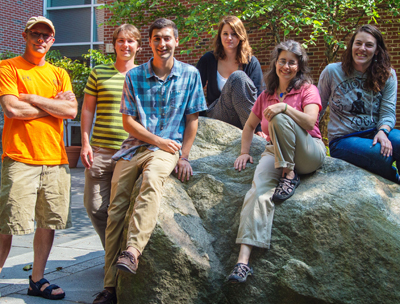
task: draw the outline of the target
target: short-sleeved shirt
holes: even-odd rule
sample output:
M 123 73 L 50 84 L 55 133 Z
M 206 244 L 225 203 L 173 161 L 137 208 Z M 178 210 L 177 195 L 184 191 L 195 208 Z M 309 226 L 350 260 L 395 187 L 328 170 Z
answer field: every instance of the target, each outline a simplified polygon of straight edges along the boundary
M 195 67 L 181 62 L 174 59 L 174 64 L 168 77 L 164 81 L 156 76 L 151 65 L 153 58 L 150 61 L 129 71 L 126 76 L 121 103 L 120 112 L 133 117 L 150 132 L 162 138 L 173 140 L 181 144 L 183 139 L 186 121 L 186 115 L 192 114 L 203 111 L 207 109 L 199 72 Z M 113 156 L 114 161 L 122 158 L 130 160 L 139 146 L 149 146 L 148 149 L 155 151 L 159 148 L 139 140 L 130 135 L 128 139 L 124 141 L 120 151 Z
M 96 97 L 96 118 L 90 145 L 112 149 L 120 149 L 122 142 L 128 137 L 128 133 L 123 129 L 122 116 L 119 111 L 125 77 L 125 76 L 116 69 L 113 63 L 106 64 L 97 66 L 92 70 L 87 82 L 86 87 L 84 91 L 85 93 Z
M 313 85 L 304 85 L 298 90 L 293 89 L 285 96 L 284 103 L 286 103 L 295 109 L 304 112 L 304 106 L 311 104 L 317 104 L 320 110 L 322 109 L 320 96 L 317 87 Z M 269 135 L 268 126 L 268 120 L 266 120 L 262 112 L 269 106 L 280 102 L 276 93 L 273 95 L 268 94 L 267 91 L 263 91 L 256 101 L 251 111 L 261 120 L 261 124 L 262 130 L 267 136 L 267 140 L 270 141 L 271 140 Z M 319 123 L 319 119 L 318 118 L 315 124 L 313 130 L 306 130 L 312 137 L 322 138 L 320 131 L 318 127 Z
M 50 115 L 44 117 L 28 120 L 24 120 L 4 117 L 4 126 L 2 138 L 3 148 L 3 153 L 2 158 L 7 157 L 19 162 L 35 165 L 53 165 L 68 164 L 68 159 L 65 150 L 63 138 L 63 120 Z M 58 92 L 72 91 L 70 79 L 66 71 L 60 68 L 54 66 L 46 62 L 43 66 L 37 66 L 30 63 L 20 56 L 15 58 L 4 60 L 0 63 L 0 96 L 7 95 L 12 95 L 19 97 L 20 93 L 39 95 L 46 98 L 53 99 L 55 103 L 58 102 L 55 98 Z

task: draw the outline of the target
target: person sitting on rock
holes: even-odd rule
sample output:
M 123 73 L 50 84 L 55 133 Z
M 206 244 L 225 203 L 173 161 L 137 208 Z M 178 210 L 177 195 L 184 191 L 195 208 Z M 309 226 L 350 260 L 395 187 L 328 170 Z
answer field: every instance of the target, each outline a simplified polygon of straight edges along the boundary
M 135 274 L 138 267 L 138 259 L 142 253 L 155 227 L 159 211 L 162 191 L 165 180 L 174 169 L 181 181 L 188 180 L 193 173 L 188 157 L 197 132 L 199 112 L 206 109 L 205 99 L 198 70 L 190 65 L 174 60 L 174 52 L 178 44 L 178 31 L 175 23 L 170 20 L 162 18 L 156 20 L 149 28 L 149 42 L 154 56 L 146 63 L 129 71 L 126 75 L 121 104 L 124 129 L 129 133 L 128 139 L 124 141 L 121 148 L 113 157 L 117 162 L 111 184 L 111 195 L 106 232 L 104 289 L 96 298 L 93 303 L 98 304 L 116 303 L 116 273 L 118 269 Z M 125 250 L 121 251 L 125 216 L 131 203 L 134 205 L 127 232 L 127 241 Z M 143 178 L 139 194 L 131 202 L 131 194 L 135 184 L 141 174 Z
M 278 44 L 272 52 L 270 68 L 265 78 L 267 88 L 258 98 L 247 121 L 242 134 L 241 155 L 235 160 L 234 167 L 239 171 L 245 169 L 247 161 L 254 162 L 249 153 L 254 131 L 261 120 L 262 131 L 267 135 L 268 142 L 255 171 L 252 187 L 246 194 L 241 212 L 239 228 L 236 243 L 241 244 L 238 260 L 232 272 L 228 277 L 229 282 L 245 282 L 247 278 L 253 271 L 249 264 L 249 258 L 253 246 L 269 249 L 274 210 L 274 203 L 281 202 L 292 196 L 300 181 L 298 174 L 306 174 L 315 171 L 323 164 L 326 154 L 326 150 L 318 126 L 318 117 L 321 106 L 320 96 L 309 75 L 308 58 L 305 51 L 297 41 L 289 40 Z
M 394 128 L 396 119 L 397 83 L 396 73 L 391 66 L 390 57 L 381 32 L 375 27 L 371 25 L 364 25 L 357 29 L 349 41 L 347 47 L 342 56 L 342 62 L 329 64 L 321 74 L 318 86 L 324 110 L 330 104 L 330 120 L 328 124 L 328 134 L 330 153 L 332 157 L 338 158 L 379 175 L 393 182 L 400 183 L 399 175 L 396 168 L 392 167 L 393 162 L 400 159 L 400 131 Z
M 262 72 L 260 64 L 256 57 L 252 55 L 252 50 L 249 43 L 245 27 L 239 18 L 232 16 L 225 16 L 220 22 L 218 28 L 218 33 L 214 41 L 214 51 L 208 52 L 201 57 L 196 66 L 200 73 L 203 87 L 207 86 L 207 102 L 208 108 L 205 116 L 226 122 L 242 129 L 248 118 L 255 101 L 264 88 Z M 257 126 L 257 134 L 263 136 L 261 130 L 261 126 Z

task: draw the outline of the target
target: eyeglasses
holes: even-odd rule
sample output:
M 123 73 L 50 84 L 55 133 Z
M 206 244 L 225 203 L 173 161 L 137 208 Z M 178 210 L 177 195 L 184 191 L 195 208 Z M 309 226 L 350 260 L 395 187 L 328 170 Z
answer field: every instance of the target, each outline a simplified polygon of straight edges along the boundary
M 287 62 L 286 60 L 280 60 L 279 59 L 278 64 L 283 67 L 284 66 L 287 64 L 288 64 L 289 68 L 295 68 L 298 64 L 297 62 L 291 61 Z
M 29 32 L 33 38 L 38 39 L 42 36 L 44 41 L 46 41 L 46 42 L 53 38 L 53 35 L 51 35 L 39 32 L 29 30 Z

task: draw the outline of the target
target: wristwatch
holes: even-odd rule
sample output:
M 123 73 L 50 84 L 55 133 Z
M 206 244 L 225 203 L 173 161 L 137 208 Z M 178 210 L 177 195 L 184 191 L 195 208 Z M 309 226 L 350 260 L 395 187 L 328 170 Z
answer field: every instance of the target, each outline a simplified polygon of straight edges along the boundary
M 379 130 L 379 131 L 383 131 L 388 138 L 389 135 L 389 131 L 387 129 L 383 128 L 382 128 L 380 129 Z

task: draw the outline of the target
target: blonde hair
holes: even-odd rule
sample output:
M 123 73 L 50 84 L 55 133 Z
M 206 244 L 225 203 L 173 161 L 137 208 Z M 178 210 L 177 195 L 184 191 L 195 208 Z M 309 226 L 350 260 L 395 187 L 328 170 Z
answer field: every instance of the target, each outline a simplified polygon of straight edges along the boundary
M 114 49 L 115 47 L 115 44 L 117 39 L 120 32 L 126 33 L 129 37 L 134 37 L 137 42 L 139 47 L 141 47 L 142 43 L 141 34 L 139 30 L 133 25 L 129 24 L 123 24 L 115 29 L 113 33 L 113 37 L 112 41 Z M 114 50 L 115 53 L 115 48 Z
M 214 41 L 214 55 L 216 59 L 224 59 L 226 56 L 221 40 L 221 35 L 222 29 L 227 23 L 231 28 L 237 35 L 238 39 L 240 40 L 239 43 L 236 56 L 236 60 L 241 64 L 246 64 L 250 61 L 252 54 L 252 50 L 249 44 L 246 30 L 241 20 L 235 16 L 224 16 L 220 22 L 218 28 L 218 33 Z

